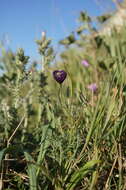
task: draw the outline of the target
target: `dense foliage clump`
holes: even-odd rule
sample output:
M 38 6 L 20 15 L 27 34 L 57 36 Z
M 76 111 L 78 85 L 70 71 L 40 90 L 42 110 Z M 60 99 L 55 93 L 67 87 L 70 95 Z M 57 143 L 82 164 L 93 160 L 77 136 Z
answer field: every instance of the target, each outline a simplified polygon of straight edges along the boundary
M 42 57 L 41 64 L 36 62 L 30 64 L 28 55 L 27 57 L 23 49 L 18 49 L 15 54 L 10 50 L 6 51 L 2 46 L 2 54 L 0 60 L 2 72 L 0 79 L 0 176 L 0 189 L 9 190 L 25 190 L 29 189 L 34 190 L 85 190 L 99 190 L 103 189 L 118 190 L 126 190 L 126 88 L 126 30 L 125 25 L 119 33 L 113 29 L 111 36 L 104 36 L 94 35 L 94 30 L 91 24 L 91 18 L 85 13 L 81 11 L 80 18 L 81 25 L 77 30 L 77 35 L 76 39 L 73 33 L 65 39 L 60 41 L 66 48 L 60 55 L 61 59 L 54 64 L 49 64 L 54 61 L 55 55 L 54 50 L 51 45 L 51 40 L 47 38 L 44 32 L 42 38 L 37 41 L 39 52 Z M 88 30 L 88 34 L 83 33 L 85 29 Z

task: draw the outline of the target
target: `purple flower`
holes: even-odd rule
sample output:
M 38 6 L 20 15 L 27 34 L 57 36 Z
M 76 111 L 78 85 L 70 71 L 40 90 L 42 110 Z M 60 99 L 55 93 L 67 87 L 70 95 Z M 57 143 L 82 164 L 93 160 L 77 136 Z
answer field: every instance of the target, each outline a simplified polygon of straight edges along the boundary
M 67 77 L 67 73 L 63 70 L 57 70 L 53 71 L 53 76 L 56 81 L 61 84 L 62 82 L 63 84 L 63 82 L 66 78 Z
M 92 92 L 96 92 L 98 88 L 96 83 L 93 83 L 87 86 L 89 87 L 86 87 L 92 91 Z
M 86 67 L 89 67 L 89 64 L 87 60 L 84 60 L 80 63 Z

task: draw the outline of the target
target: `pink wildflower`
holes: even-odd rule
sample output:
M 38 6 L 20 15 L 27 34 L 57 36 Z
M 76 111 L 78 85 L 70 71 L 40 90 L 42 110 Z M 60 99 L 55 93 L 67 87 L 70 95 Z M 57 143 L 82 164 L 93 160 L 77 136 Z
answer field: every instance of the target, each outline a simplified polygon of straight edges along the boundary
M 87 86 L 89 87 L 86 87 L 92 91 L 92 92 L 96 92 L 98 88 L 96 83 L 93 83 Z
M 89 64 L 87 60 L 84 60 L 80 63 L 86 67 L 89 67 Z

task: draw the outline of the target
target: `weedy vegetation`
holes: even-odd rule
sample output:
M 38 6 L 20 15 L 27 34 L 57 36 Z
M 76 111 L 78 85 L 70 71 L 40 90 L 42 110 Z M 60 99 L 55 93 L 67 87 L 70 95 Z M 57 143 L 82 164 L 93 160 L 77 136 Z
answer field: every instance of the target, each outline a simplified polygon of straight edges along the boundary
M 36 41 L 42 59 L 41 63 L 34 62 L 29 65 L 29 57 L 25 53 L 23 49 L 18 49 L 15 53 L 10 50 L 7 51 L 1 44 L 0 68 L 2 70 L 0 78 L 0 190 L 84 190 L 126 190 L 126 36 L 126 28 L 124 25 L 118 33 L 114 28 L 110 35 L 102 36 L 94 35 L 95 30 L 92 26 L 91 18 L 85 13 L 81 11 L 79 19 L 80 26 L 75 33 L 71 33 L 68 37 L 60 41 L 60 44 L 64 45 L 64 51 L 60 53 L 60 59 L 53 64 L 55 56 L 55 52 L 51 44 L 51 40 L 43 33 L 41 39 Z

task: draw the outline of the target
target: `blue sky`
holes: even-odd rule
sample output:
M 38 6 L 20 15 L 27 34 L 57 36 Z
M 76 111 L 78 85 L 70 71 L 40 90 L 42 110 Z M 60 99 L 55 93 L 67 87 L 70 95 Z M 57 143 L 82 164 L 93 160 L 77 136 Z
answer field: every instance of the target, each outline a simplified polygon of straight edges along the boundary
M 37 47 L 35 43 L 35 39 L 41 38 L 41 32 L 46 29 L 47 33 L 47 36 L 53 39 L 53 45 L 56 47 L 59 40 L 63 39 L 63 38 L 76 29 L 78 24 L 77 19 L 81 10 L 87 10 L 88 14 L 94 17 L 103 13 L 103 12 L 112 10 L 114 8 L 110 0 L 0 0 L 0 16 L 1 20 L 0 27 L 0 40 L 4 40 L 6 42 L 6 46 L 10 47 L 14 51 L 20 47 L 24 48 L 25 52 L 33 59 L 37 59 L 38 57 Z

